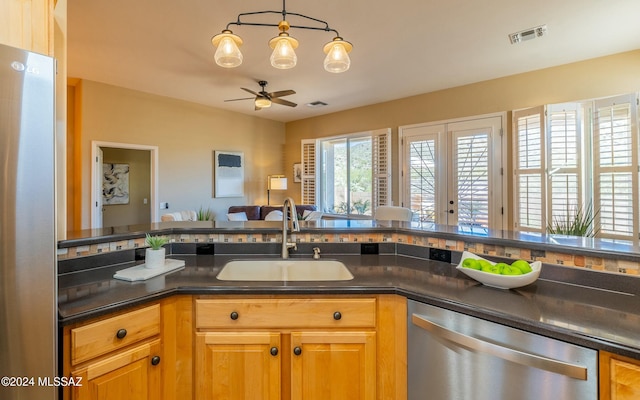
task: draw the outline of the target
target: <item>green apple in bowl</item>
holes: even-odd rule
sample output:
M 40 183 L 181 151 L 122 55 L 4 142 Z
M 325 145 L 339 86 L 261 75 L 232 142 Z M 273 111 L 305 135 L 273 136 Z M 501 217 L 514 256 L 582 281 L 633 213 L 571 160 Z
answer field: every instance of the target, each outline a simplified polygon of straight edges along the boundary
M 518 268 L 521 272 L 523 275 L 532 271 L 532 269 L 530 265 L 527 261 L 520 259 L 515 261 L 510 265 L 513 267 Z
M 462 263 L 463 268 L 468 268 L 478 270 L 482 269 L 481 268 L 481 266 L 477 259 L 471 258 L 465 258 Z

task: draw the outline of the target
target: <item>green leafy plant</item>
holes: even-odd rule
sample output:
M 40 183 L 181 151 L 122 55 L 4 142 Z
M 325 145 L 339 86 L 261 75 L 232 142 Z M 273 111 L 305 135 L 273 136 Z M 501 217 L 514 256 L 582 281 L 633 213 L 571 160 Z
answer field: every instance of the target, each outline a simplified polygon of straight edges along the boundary
M 163 245 L 167 244 L 170 240 L 166 237 L 164 236 L 150 236 L 147 232 L 145 240 L 145 243 L 154 250 L 159 250 Z
M 213 214 L 211 210 L 212 209 L 206 208 L 200 207 L 200 208 L 197 212 L 197 220 L 200 221 L 208 221 L 212 220 Z
M 590 204 L 585 207 L 581 205 L 576 206 L 574 210 L 567 210 L 566 215 L 554 218 L 552 222 L 547 225 L 547 232 L 550 234 L 557 234 L 577 236 L 588 237 L 595 237 L 599 231 L 599 227 L 595 226 L 595 221 L 598 214 L 599 210 L 594 211 L 593 206 Z
M 370 200 L 358 200 L 354 202 L 353 203 L 352 209 L 354 209 L 357 213 L 362 215 L 370 209 Z

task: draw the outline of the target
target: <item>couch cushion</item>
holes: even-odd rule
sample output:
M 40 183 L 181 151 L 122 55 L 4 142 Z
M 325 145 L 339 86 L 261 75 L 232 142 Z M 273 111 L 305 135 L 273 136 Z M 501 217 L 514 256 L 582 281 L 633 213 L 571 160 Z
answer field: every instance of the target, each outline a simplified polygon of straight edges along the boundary
M 238 212 L 236 213 L 228 213 L 227 216 L 228 220 L 231 221 L 246 221 L 248 220 L 247 216 L 245 212 Z
M 263 219 L 260 212 L 261 206 L 232 206 L 228 208 L 228 213 L 234 213 L 245 212 L 248 220 L 256 220 Z

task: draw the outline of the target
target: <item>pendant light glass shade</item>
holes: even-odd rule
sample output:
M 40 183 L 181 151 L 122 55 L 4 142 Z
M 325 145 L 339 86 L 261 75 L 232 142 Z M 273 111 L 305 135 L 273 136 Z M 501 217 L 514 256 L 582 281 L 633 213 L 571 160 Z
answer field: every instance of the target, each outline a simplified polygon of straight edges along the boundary
M 274 49 L 270 57 L 270 61 L 272 66 L 279 69 L 289 69 L 295 67 L 297 62 L 297 56 L 295 53 L 294 49 L 298 47 L 298 41 L 290 36 L 285 32 L 281 32 L 279 36 L 270 40 L 270 47 Z
M 228 30 L 224 30 L 221 34 L 214 36 L 212 40 L 213 45 L 217 47 L 214 57 L 216 64 L 222 67 L 229 68 L 240 66 L 243 60 L 243 56 L 239 49 L 239 45 L 242 45 L 242 39 Z
M 341 37 L 337 37 L 331 42 L 327 43 L 324 47 L 324 51 L 327 55 L 324 61 L 324 67 L 326 71 L 334 73 L 341 73 L 347 71 L 350 66 L 350 59 L 348 54 L 352 49 L 352 45 L 348 42 L 344 41 Z

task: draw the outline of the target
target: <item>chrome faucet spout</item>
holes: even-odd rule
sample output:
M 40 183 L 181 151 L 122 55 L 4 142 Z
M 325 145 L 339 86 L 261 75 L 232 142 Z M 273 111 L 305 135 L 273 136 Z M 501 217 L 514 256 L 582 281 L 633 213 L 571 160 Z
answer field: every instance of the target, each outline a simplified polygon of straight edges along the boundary
M 297 246 L 295 242 L 289 243 L 287 238 L 288 234 L 289 224 L 290 226 L 291 232 L 300 232 L 299 224 L 295 202 L 291 197 L 287 197 L 284 201 L 283 206 L 283 218 L 282 241 L 282 248 L 281 255 L 283 259 L 289 258 L 289 249 L 292 248 L 297 251 Z

